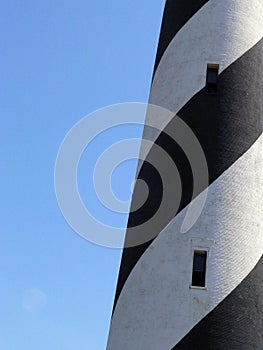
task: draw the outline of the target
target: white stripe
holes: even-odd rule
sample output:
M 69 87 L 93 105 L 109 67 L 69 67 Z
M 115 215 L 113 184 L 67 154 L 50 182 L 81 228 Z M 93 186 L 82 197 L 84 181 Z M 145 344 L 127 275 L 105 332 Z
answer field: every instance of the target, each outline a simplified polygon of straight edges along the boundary
M 141 258 L 129 276 L 121 293 L 113 316 L 107 350 L 132 350 L 136 349 L 169 350 L 183 338 L 196 324 L 219 304 L 233 289 L 237 287 L 258 262 L 263 253 L 263 180 L 262 176 L 263 162 L 263 136 L 261 136 L 248 151 L 215 181 L 209 188 L 207 201 L 201 217 L 190 231 L 186 234 L 180 234 L 180 229 L 187 207 L 166 227 L 150 246 Z M 201 290 L 189 289 L 192 271 L 192 251 L 194 247 L 209 250 L 207 270 L 207 290 Z
M 220 63 L 220 73 L 261 40 L 263 35 L 263 0 L 210 0 L 188 21 L 176 35 L 165 52 L 156 71 L 153 82 L 149 102 L 156 105 L 167 109 L 175 114 L 199 91 L 205 86 L 206 76 L 206 69 L 207 63 Z M 162 131 L 172 118 L 169 115 L 159 116 L 152 121 L 153 117 L 150 112 L 146 117 L 146 120 L 151 119 L 151 125 L 155 124 L 155 128 Z M 160 132 L 145 129 L 144 138 L 154 141 L 158 136 Z
M 153 127 L 144 129 L 143 138 L 154 142 L 174 116 L 193 96 L 205 86 L 207 63 L 218 63 L 220 67 L 220 73 L 239 58 L 261 40 L 263 35 L 263 0 L 210 0 L 188 21 L 176 35 L 165 52 L 156 71 L 152 85 L 149 103 L 165 109 L 167 113 L 155 113 L 153 108 L 149 107 L 146 117 L 146 124 Z M 206 193 L 200 199 L 200 203 L 195 207 L 191 207 L 182 226 L 182 231 L 187 231 L 199 214 L 198 208 L 202 208 Z M 146 142 L 141 144 L 139 159 L 145 159 L 149 150 L 146 146 Z M 142 165 L 139 161 L 136 176 L 137 178 Z M 200 179 L 206 182 L 205 177 L 195 176 L 193 180 Z M 191 167 L 197 163 L 189 159 Z M 186 155 L 191 154 L 183 148 Z M 204 166 L 200 164 L 200 168 L 204 169 Z

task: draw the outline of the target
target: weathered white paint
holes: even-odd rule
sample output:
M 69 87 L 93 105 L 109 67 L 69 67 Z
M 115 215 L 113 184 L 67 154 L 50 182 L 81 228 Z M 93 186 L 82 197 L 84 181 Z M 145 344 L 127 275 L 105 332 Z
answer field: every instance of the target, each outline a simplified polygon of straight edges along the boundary
M 263 33 L 263 0 L 210 0 L 188 21 L 176 35 L 163 55 L 154 77 L 149 101 L 150 105 L 146 117 L 146 124 L 155 128 L 144 128 L 143 138 L 154 142 L 174 116 L 193 96 L 205 86 L 207 63 L 218 63 L 220 67 L 219 74 L 262 39 Z M 205 199 L 205 192 L 199 203 L 190 207 L 182 227 L 182 231 L 187 231 L 197 217 Z M 145 159 L 149 150 L 146 146 L 146 143 L 142 143 L 140 151 L 140 159 Z M 199 170 L 206 168 L 199 162 L 189 160 L 191 166 L 200 164 Z M 185 147 L 182 148 L 187 156 L 192 155 L 187 146 L 187 142 L 184 142 Z M 152 105 L 161 107 L 167 111 L 159 114 Z M 199 171 L 199 176 L 194 176 L 194 180 L 206 181 L 205 174 L 201 177 Z M 188 141 L 191 146 L 195 141 L 193 136 Z M 142 163 L 140 161 L 137 170 L 138 176 Z M 178 144 L 183 144 L 178 135 Z M 186 128 L 182 135 L 186 137 Z M 198 149 L 192 147 L 192 151 Z M 201 152 L 196 153 L 201 156 Z
M 206 71 L 207 63 L 216 63 L 220 64 L 219 74 L 261 40 L 263 35 L 263 0 L 210 0 L 188 21 L 176 35 L 165 52 L 162 58 L 155 74 L 151 90 L 149 102 L 167 109 L 175 114 L 199 91 L 205 86 L 206 78 Z M 155 116 L 150 112 L 146 117 L 159 131 L 145 129 L 144 134 L 144 138 L 155 141 L 159 134 L 171 120 L 171 115 L 167 114 Z
M 119 298 L 112 320 L 111 328 L 107 350 L 142 350 L 146 349 L 157 350 L 169 350 L 183 338 L 200 320 L 217 306 L 233 289 L 237 287 L 258 262 L 263 252 L 263 180 L 262 176 L 263 162 L 263 136 L 261 135 L 251 148 L 226 171 L 209 187 L 208 196 L 202 215 L 191 230 L 186 234 L 180 234 L 180 229 L 187 207 L 166 227 L 149 247 L 137 264 L 129 276 Z M 192 249 L 200 247 L 209 250 L 207 270 L 207 290 L 193 289 L 189 288 L 191 283 L 192 265 Z

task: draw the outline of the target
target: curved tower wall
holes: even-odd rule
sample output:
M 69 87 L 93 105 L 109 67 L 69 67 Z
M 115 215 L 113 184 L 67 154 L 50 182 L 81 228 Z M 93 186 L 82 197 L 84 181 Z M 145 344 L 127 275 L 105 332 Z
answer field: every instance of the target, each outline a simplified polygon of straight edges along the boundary
M 173 112 L 175 116 L 172 120 L 161 118 L 159 132 L 144 128 L 144 138 L 149 139 L 169 153 L 178 168 L 182 183 L 182 194 L 179 208 L 174 212 L 170 210 L 172 197 L 167 205 L 167 212 L 160 214 L 159 222 L 154 228 L 154 239 L 137 246 L 124 248 L 122 259 L 107 349 L 112 350 L 131 349 L 172 350 L 237 349 L 246 350 L 263 349 L 263 263 L 261 258 L 263 249 L 263 80 L 263 0 L 212 0 L 208 1 L 166 0 L 163 20 L 150 97 L 150 103 L 163 107 Z M 206 157 L 210 181 L 206 189 L 201 183 L 196 198 L 192 199 L 193 179 L 191 167 L 182 149 L 168 136 L 174 133 L 177 118 L 181 118 L 193 131 L 204 151 Z M 172 187 L 175 179 L 171 178 L 164 184 L 149 162 L 144 162 L 137 177 L 146 181 L 150 190 L 148 200 L 140 209 L 130 214 L 125 242 L 130 240 L 133 228 L 152 217 L 158 211 L 162 198 L 163 185 Z M 190 205 L 197 200 L 204 190 L 207 190 L 207 199 L 200 217 L 188 232 L 181 233 L 182 222 Z M 205 253 L 207 257 L 205 286 L 201 287 L 192 286 L 193 257 L 196 251 Z M 217 91 L 213 94 L 208 93 L 206 87 L 207 64 L 219 65 Z M 135 186 L 133 201 L 140 197 L 140 186 Z M 159 156 L 152 148 L 148 159 Z M 142 236 L 148 234 L 138 226 L 138 234 Z

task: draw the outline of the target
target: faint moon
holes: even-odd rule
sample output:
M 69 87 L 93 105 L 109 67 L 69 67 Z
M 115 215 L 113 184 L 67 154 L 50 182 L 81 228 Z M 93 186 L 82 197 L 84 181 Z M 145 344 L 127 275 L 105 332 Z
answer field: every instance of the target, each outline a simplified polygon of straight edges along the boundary
M 22 305 L 25 310 L 30 313 L 35 313 L 41 311 L 44 307 L 46 303 L 47 299 L 47 297 L 45 293 L 39 289 L 35 288 L 32 288 L 25 291 L 22 302 Z

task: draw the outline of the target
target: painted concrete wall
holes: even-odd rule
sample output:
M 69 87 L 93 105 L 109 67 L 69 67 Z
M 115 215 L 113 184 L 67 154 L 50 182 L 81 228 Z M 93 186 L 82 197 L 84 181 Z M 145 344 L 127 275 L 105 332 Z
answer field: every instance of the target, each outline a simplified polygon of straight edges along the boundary
M 201 215 L 195 225 L 185 234 L 181 234 L 181 226 L 190 204 L 187 198 L 178 213 L 167 222 L 157 238 L 145 245 L 124 250 L 107 349 L 111 350 L 134 349 L 138 350 L 203 349 L 221 349 L 222 339 L 233 349 L 261 349 L 263 345 L 262 303 L 259 299 L 262 288 L 259 284 L 261 274 L 257 267 L 262 256 L 263 248 L 263 143 L 262 135 L 263 123 L 263 84 L 262 80 L 263 28 L 263 0 L 209 0 L 202 5 L 174 36 L 156 66 L 149 102 L 165 108 L 186 121 L 198 138 L 207 158 L 210 177 L 207 200 Z M 236 289 L 245 302 L 231 317 L 232 329 L 226 329 L 222 321 L 213 320 L 216 331 L 213 335 L 213 325 L 203 323 L 220 306 L 220 312 L 224 313 L 224 304 L 229 308 L 226 302 Z M 206 289 L 190 288 L 194 249 L 208 250 Z M 220 67 L 221 90 L 214 98 L 207 97 L 204 89 L 207 63 L 218 63 Z M 158 132 L 145 128 L 144 138 L 159 142 L 163 130 L 170 130 L 174 125 L 170 118 L 159 118 Z M 254 323 L 248 340 L 238 341 L 237 336 L 249 327 L 249 317 L 254 320 L 259 319 L 257 327 Z M 187 335 L 200 324 L 206 330 L 200 338 L 196 335 L 194 345 L 188 341 Z M 247 276 L 251 275 L 251 293 L 243 292 L 242 286 Z M 145 212 L 139 212 L 137 216 L 143 216 Z M 236 295 L 231 307 L 237 302 Z M 191 1 L 186 1 L 187 6 L 191 6 Z M 185 176 L 183 167 L 180 175 Z M 198 196 L 192 201 L 198 201 Z
M 263 31 L 263 2 L 260 0 L 210 0 L 183 26 L 173 39 L 164 53 L 155 73 L 151 90 L 149 102 L 167 109 L 175 114 L 199 91 L 205 86 L 206 80 L 206 71 L 207 63 L 218 63 L 220 66 L 220 74 L 224 70 L 262 39 Z M 160 119 L 159 130 L 163 130 L 170 120 Z M 151 135 L 144 134 L 144 137 L 153 141 Z M 147 134 L 148 129 L 144 130 Z M 151 118 L 150 114 L 147 118 Z
M 187 207 L 178 215 L 171 222 L 154 241 L 143 255 L 129 276 L 118 300 L 112 321 L 109 348 L 119 349 L 117 344 L 121 344 L 126 349 L 151 349 L 155 350 L 164 349 L 170 349 L 177 343 L 202 319 L 211 311 L 230 293 L 236 288 L 255 266 L 261 257 L 263 249 L 263 220 L 258 220 L 262 218 L 263 208 L 263 179 L 262 175 L 263 163 L 262 151 L 263 147 L 262 135 L 251 148 L 231 167 L 217 180 L 209 188 L 208 197 L 201 217 L 192 229 L 187 234 L 180 234 L 180 229 Z M 207 271 L 207 289 L 190 288 L 192 273 L 192 253 L 195 248 L 199 250 L 208 249 Z M 258 176 L 255 178 L 255 170 Z

